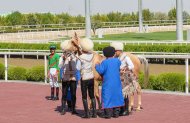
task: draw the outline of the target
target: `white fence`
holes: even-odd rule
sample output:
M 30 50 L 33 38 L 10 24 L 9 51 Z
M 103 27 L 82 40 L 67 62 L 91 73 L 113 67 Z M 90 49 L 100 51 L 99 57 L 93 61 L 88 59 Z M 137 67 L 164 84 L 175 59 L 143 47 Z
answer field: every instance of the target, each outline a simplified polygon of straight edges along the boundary
M 160 41 L 158 40 L 144 41 L 138 41 L 132 40 L 134 41 L 130 40 L 132 41 L 121 40 L 117 40 L 117 41 L 117 42 L 121 42 L 125 44 L 125 45 L 129 44 L 136 45 L 143 45 L 141 44 L 146 45 L 189 45 L 190 43 L 190 41 L 183 41 L 169 40 L 164 40 Z M 109 44 L 116 41 L 116 40 L 97 40 L 93 40 L 93 42 L 101 44 L 107 43 Z M 62 42 L 60 41 L 49 41 L 49 43 L 54 43 L 56 44 Z
M 45 72 L 44 70 L 45 79 L 45 83 L 47 83 L 47 55 L 49 55 L 49 53 L 47 53 L 41 52 L 43 53 L 37 52 L 39 53 L 31 52 L 0 52 L 0 55 L 4 55 L 5 61 L 5 81 L 8 81 L 8 67 L 7 56 L 10 55 L 36 55 L 40 56 L 38 55 L 44 56 L 44 66 Z M 166 58 L 170 59 L 168 58 L 177 59 L 185 59 L 186 63 L 185 61 L 185 66 L 186 70 L 185 68 L 186 78 L 186 83 L 185 92 L 188 93 L 189 93 L 189 88 L 188 90 L 189 84 L 189 69 L 188 71 L 189 64 L 190 54 L 184 54 L 172 55 L 174 54 L 166 55 L 157 55 L 153 54 L 155 55 L 141 55 L 147 58 L 161 58 L 166 59 Z
M 83 28 L 85 27 L 85 23 L 68 23 L 64 24 L 49 24 L 33 25 L 23 25 L 7 26 L 0 26 L 0 29 L 17 29 L 22 28 L 20 29 L 24 28 L 26 29 L 35 28 L 51 28 L 53 27 L 65 29 L 68 28 Z M 116 27 L 114 28 L 121 27 L 133 27 L 138 26 L 139 22 L 137 21 L 126 21 L 124 22 L 101 22 L 98 24 L 102 25 L 103 28 L 111 28 Z M 150 21 L 143 21 L 143 23 L 144 25 L 157 26 L 175 25 L 176 25 L 176 20 L 152 20 Z M 183 25 L 190 25 L 190 19 L 184 19 L 183 21 Z

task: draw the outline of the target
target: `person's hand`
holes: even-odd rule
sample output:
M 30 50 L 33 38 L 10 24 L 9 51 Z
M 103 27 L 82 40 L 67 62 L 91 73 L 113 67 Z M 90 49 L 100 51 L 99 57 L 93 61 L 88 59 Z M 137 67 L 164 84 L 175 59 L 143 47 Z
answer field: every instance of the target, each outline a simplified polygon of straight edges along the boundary
M 65 61 L 66 59 L 65 55 L 62 55 L 63 60 Z

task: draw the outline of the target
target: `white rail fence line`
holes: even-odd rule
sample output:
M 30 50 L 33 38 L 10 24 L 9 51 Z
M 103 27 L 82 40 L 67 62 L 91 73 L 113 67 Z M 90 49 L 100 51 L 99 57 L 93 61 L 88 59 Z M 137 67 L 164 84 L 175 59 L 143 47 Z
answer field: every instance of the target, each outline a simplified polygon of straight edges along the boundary
M 186 63 L 185 61 L 185 72 L 186 80 L 185 93 L 187 93 L 188 95 L 189 91 L 189 71 L 188 66 L 189 68 L 189 63 L 188 63 L 190 58 L 190 54 L 182 55 L 183 54 L 179 55 L 141 55 L 147 58 L 161 58 L 166 59 L 166 58 L 170 59 L 168 58 L 177 59 L 185 59 Z M 45 78 L 45 83 L 47 83 L 47 55 L 49 55 L 49 53 L 41 53 L 37 52 L 39 53 L 31 52 L 0 52 L 0 55 L 4 55 L 5 63 L 5 81 L 8 81 L 8 64 L 7 55 L 39 55 L 44 56 L 44 66 L 45 72 L 44 70 Z
M 25 53 L 23 52 L 38 53 L 49 53 L 49 50 L 42 50 L 28 49 L 0 49 L 0 52 L 10 52 L 8 53 L 15 52 L 22 52 Z M 179 53 L 165 52 L 131 52 L 129 53 L 144 55 L 190 55 L 190 53 Z M 62 53 L 62 51 L 60 50 L 56 50 L 57 53 Z M 94 52 L 101 53 L 102 53 L 102 51 L 96 51 Z M 22 58 L 24 58 L 24 55 L 26 54 L 22 54 Z M 9 53 L 8 58 L 10 58 L 11 53 L 10 55 Z M 37 57 L 38 60 L 38 55 L 36 55 Z
M 132 41 L 120 40 L 93 40 L 93 42 L 101 44 L 106 43 L 111 44 L 109 43 L 115 42 L 115 41 L 124 43 L 126 45 L 128 44 L 139 45 L 143 44 L 148 45 L 163 45 L 161 44 L 168 45 L 177 45 L 175 44 L 182 45 L 189 45 L 190 43 L 190 41 L 187 41 L 179 42 L 175 40 L 166 40 L 158 41 L 160 40 L 145 41 L 134 41 L 136 40 Z M 56 43 L 56 44 L 61 42 L 63 41 L 50 41 L 47 43 Z
M 85 23 L 67 23 L 63 24 L 46 24 L 30 25 L 23 25 L 7 26 L 0 26 L 0 29 L 11 29 L 28 28 L 41 28 L 54 27 L 69 28 L 74 27 L 72 28 L 80 27 L 84 27 L 85 25 Z M 128 21 L 124 22 L 100 22 L 104 28 L 105 25 L 105 27 L 122 26 L 138 26 L 139 22 L 137 21 Z M 176 20 L 152 20 L 148 21 L 144 21 L 143 24 L 144 25 L 158 26 L 169 25 L 176 25 Z M 184 19 L 183 22 L 184 25 L 186 25 L 190 24 L 190 19 Z

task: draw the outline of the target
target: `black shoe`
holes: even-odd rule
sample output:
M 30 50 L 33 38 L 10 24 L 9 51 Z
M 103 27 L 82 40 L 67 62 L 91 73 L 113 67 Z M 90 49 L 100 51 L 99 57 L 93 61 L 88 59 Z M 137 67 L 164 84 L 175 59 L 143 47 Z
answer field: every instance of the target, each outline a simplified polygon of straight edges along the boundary
M 63 109 L 62 108 L 61 115 L 65 115 L 66 113 L 65 109 Z
M 101 113 L 99 116 L 99 117 L 107 119 L 110 119 L 111 118 L 111 114 L 110 109 L 104 109 L 104 113 Z
M 77 110 L 73 110 L 72 113 L 73 114 L 77 114 L 79 113 L 75 111 Z
M 119 116 L 125 116 L 129 115 L 129 111 L 126 109 L 124 108 L 126 107 L 121 107 L 120 109 Z
M 129 114 L 129 112 L 128 111 L 124 111 L 122 114 L 122 116 L 128 116 Z
M 85 114 L 80 118 L 88 118 L 86 119 L 90 118 L 90 115 L 88 114 L 89 115 Z
M 118 118 L 120 113 L 120 112 L 119 108 L 113 108 L 113 116 L 114 118 Z

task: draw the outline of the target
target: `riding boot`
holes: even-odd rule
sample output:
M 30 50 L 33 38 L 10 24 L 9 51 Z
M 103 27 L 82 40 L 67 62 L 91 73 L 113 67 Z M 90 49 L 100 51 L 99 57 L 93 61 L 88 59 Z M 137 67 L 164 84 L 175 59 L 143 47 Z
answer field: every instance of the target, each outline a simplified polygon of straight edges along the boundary
M 83 99 L 83 104 L 85 112 L 85 114 L 81 117 L 84 118 L 90 118 L 88 106 L 87 100 L 85 99 Z
M 96 107 L 96 101 L 93 97 L 93 99 L 91 99 L 92 105 L 92 118 L 97 118 Z
M 68 111 L 71 111 L 72 109 L 71 101 L 69 100 L 67 100 Z
M 72 114 L 78 114 L 78 112 L 76 112 L 76 107 L 75 109 L 76 105 L 76 99 L 73 99 L 71 105 L 72 103 Z
M 125 106 L 123 106 L 120 108 L 120 112 L 119 115 L 122 116 L 123 116 L 123 112 L 125 111 Z
M 124 109 L 124 113 L 123 111 L 122 116 L 130 115 L 129 114 L 129 102 L 128 97 L 124 99 L 125 104 Z
M 56 95 L 55 100 L 59 100 L 59 87 L 56 87 Z
M 113 116 L 114 118 L 118 118 L 119 116 L 119 108 L 113 108 Z
M 62 99 L 62 105 L 61 109 L 62 107 L 61 111 L 61 115 L 65 115 L 66 111 L 65 109 L 66 101 Z
M 54 100 L 54 87 L 51 87 L 51 95 L 50 100 Z

